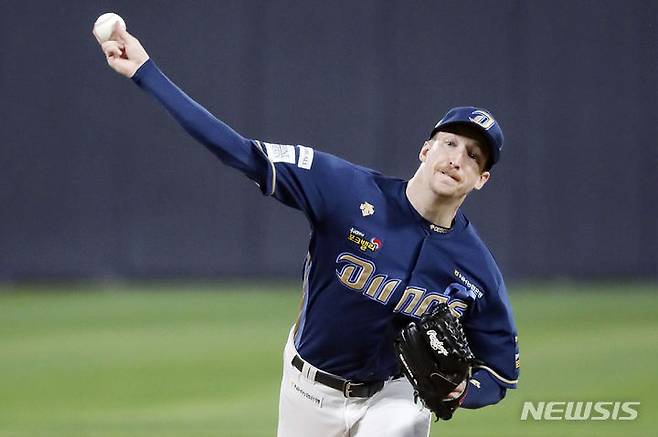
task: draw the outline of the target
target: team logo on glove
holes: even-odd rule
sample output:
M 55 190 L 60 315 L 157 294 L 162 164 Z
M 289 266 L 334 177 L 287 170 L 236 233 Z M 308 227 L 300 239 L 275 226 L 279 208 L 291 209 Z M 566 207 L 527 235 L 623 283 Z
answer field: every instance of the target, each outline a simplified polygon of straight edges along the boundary
M 438 353 L 448 356 L 448 352 L 445 348 L 442 341 L 440 341 L 437 337 L 437 332 L 433 330 L 428 330 L 427 333 L 430 343 L 430 347 Z

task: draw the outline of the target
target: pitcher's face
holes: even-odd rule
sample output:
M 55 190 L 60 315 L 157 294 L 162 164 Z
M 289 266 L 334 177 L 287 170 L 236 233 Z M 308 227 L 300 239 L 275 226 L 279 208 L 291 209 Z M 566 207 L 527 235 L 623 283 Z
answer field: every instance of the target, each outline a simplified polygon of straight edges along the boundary
M 428 188 L 441 197 L 463 198 L 474 189 L 478 190 L 482 188 L 490 177 L 489 171 L 485 170 L 488 157 L 488 149 L 483 136 L 471 129 L 455 126 L 449 131 L 439 131 L 429 140 L 424 143 L 419 155 L 422 177 Z

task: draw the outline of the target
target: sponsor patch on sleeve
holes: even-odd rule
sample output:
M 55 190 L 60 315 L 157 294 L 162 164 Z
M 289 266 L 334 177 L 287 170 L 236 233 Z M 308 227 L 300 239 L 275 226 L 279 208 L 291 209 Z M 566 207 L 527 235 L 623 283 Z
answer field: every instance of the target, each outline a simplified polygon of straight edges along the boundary
M 310 170 L 313 161 L 314 155 L 314 151 L 312 148 L 299 145 L 299 159 L 297 165 L 300 168 Z
M 267 155 L 271 162 L 275 163 L 280 162 L 295 164 L 296 161 L 295 156 L 295 147 L 291 145 L 272 144 L 272 143 L 263 142 L 266 148 Z

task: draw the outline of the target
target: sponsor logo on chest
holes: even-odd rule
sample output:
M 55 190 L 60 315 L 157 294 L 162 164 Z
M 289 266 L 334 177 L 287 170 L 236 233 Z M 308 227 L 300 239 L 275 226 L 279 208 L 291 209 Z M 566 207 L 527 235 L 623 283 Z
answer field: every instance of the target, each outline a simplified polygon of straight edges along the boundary
M 363 232 L 353 227 L 349 231 L 347 238 L 348 241 L 354 244 L 358 247 L 360 251 L 365 252 L 376 252 L 382 247 L 383 243 L 379 238 L 375 237 L 369 237 Z
M 477 298 L 481 298 L 483 295 L 482 291 L 472 282 L 467 279 L 458 269 L 454 269 L 454 276 L 460 280 L 466 287 L 474 293 Z

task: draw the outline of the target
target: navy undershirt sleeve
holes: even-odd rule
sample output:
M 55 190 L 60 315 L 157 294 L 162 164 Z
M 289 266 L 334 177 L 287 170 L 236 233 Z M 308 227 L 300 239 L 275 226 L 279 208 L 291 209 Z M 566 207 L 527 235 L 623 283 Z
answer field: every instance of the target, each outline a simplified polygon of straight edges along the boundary
M 468 383 L 467 391 L 462 403 L 461 407 L 469 409 L 474 409 L 497 403 L 505 397 L 506 389 L 500 386 L 490 375 L 486 370 L 478 370 L 473 374 Z
M 188 96 L 165 76 L 158 68 L 152 59 L 148 59 L 131 78 L 139 87 L 159 101 L 165 108 L 190 135 L 205 146 L 225 164 L 242 172 L 259 185 L 263 193 L 270 193 L 271 187 L 271 166 L 266 156 L 251 140 L 243 137 Z

